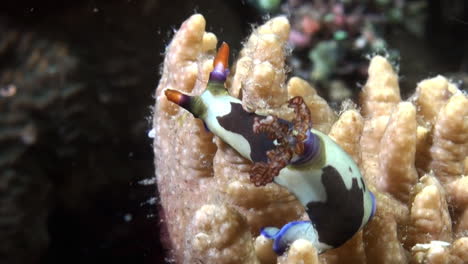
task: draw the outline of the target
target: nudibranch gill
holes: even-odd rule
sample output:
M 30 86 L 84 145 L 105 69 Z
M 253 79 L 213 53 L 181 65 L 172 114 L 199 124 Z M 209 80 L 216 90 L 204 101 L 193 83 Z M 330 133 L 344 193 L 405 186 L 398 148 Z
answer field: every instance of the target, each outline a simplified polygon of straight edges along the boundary
M 296 116 L 291 122 L 272 116 L 265 116 L 245 111 L 240 100 L 229 95 L 224 83 L 229 73 L 228 67 L 229 47 L 224 42 L 218 50 L 206 89 L 200 96 L 189 96 L 175 90 L 165 90 L 165 94 L 168 99 L 189 111 L 197 118 L 202 119 L 209 130 L 237 151 L 240 155 L 253 162 L 250 172 L 250 181 L 259 187 L 274 182 L 288 189 L 303 205 L 311 221 L 292 221 L 281 228 L 266 227 L 261 230 L 262 235 L 273 240 L 273 250 L 278 254 L 283 254 L 290 244 L 298 239 L 305 239 L 311 242 L 319 252 L 342 245 L 364 226 L 372 217 L 376 208 L 375 197 L 367 187 L 357 165 L 350 156 L 329 137 L 311 127 L 310 112 L 300 96 L 289 100 L 289 107 L 293 108 Z

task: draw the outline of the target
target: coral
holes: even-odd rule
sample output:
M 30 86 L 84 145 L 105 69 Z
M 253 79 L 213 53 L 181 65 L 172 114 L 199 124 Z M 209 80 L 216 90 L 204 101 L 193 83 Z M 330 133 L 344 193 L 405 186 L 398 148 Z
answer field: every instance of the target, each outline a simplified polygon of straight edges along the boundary
M 316 264 L 320 263 L 318 258 L 317 251 L 311 243 L 302 239 L 297 240 L 291 245 L 287 255 L 282 256 L 278 258 L 278 264 L 293 264 L 297 263 L 312 264 Z
M 239 58 L 236 64 L 231 87 L 229 89 L 232 95 L 237 96 L 242 88 L 242 96 L 245 107 L 250 109 L 265 108 L 273 108 L 282 105 L 287 99 L 287 91 L 284 86 L 286 77 L 285 62 L 286 55 L 284 51 L 290 27 L 288 21 L 285 17 L 278 17 L 269 21 L 264 25 L 256 30 L 248 39 L 240 53 Z
M 311 243 L 304 240 L 296 240 L 284 255 L 277 257 L 271 247 L 271 242 L 259 234 L 260 228 L 267 226 L 280 227 L 290 221 L 307 218 L 301 205 L 287 190 L 273 183 L 257 187 L 249 181 L 250 162 L 205 129 L 202 122 L 166 99 L 163 90 L 174 89 L 194 95 L 200 94 L 205 87 L 212 69 L 216 38 L 212 33 L 205 32 L 205 21 L 202 15 L 193 15 L 182 25 L 167 49 L 162 77 L 156 91 L 156 103 L 153 124 L 155 133 L 154 148 L 157 182 L 161 200 L 160 205 L 162 226 L 165 231 L 163 239 L 171 257 L 177 263 L 295 263 L 444 263 L 463 263 L 468 261 L 468 193 L 466 171 L 468 148 L 468 98 L 446 79 L 440 76 L 420 82 L 413 96 L 407 102 L 401 99 L 397 75 L 389 62 L 384 57 L 376 56 L 370 61 L 368 80 L 361 93 L 359 108 L 348 102 L 343 104 L 343 113 L 336 114 L 307 82 L 297 77 L 290 78 L 287 82 L 284 60 L 287 56 L 286 42 L 290 27 L 286 18 L 276 17 L 255 29 L 247 41 L 228 79 L 227 87 L 231 94 L 240 97 L 245 108 L 254 111 L 268 113 L 291 120 L 293 112 L 285 106 L 287 100 L 300 95 L 310 109 L 313 127 L 328 134 L 351 155 L 359 165 L 367 183 L 376 196 L 377 208 L 374 218 L 359 232 L 342 246 L 319 255 Z
M 245 220 L 235 209 L 222 205 L 218 206 L 209 204 L 211 205 L 203 205 L 195 214 L 187 235 L 195 239 L 192 241 L 187 241 L 189 250 L 186 253 L 185 258 L 189 260 L 189 263 L 196 263 L 196 260 L 213 263 L 258 263 L 255 253 L 253 244 L 251 243 L 252 237 Z

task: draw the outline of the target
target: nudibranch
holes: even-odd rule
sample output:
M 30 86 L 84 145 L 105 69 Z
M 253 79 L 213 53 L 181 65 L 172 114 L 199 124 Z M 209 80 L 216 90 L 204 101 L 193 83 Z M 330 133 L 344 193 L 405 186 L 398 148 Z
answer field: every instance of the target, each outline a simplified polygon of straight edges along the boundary
M 280 228 L 268 227 L 261 229 L 261 235 L 273 240 L 273 250 L 278 254 L 283 254 L 290 244 L 300 238 L 310 241 L 319 252 L 338 247 L 346 242 L 370 220 L 376 209 L 375 197 L 366 186 L 358 167 L 351 157 L 328 136 L 312 128 L 310 112 L 300 96 L 289 99 L 288 106 L 293 108 L 296 116 L 291 122 L 272 116 L 265 116 L 245 111 L 240 100 L 229 95 L 224 84 L 229 73 L 228 67 L 229 47 L 224 42 L 218 50 L 206 89 L 200 96 L 190 96 L 174 90 L 166 89 L 165 94 L 168 99 L 189 111 L 197 118 L 202 119 L 207 129 L 223 140 L 245 158 L 253 162 L 250 172 L 250 181 L 259 187 L 274 182 L 288 189 L 303 205 L 311 221 L 293 221 Z

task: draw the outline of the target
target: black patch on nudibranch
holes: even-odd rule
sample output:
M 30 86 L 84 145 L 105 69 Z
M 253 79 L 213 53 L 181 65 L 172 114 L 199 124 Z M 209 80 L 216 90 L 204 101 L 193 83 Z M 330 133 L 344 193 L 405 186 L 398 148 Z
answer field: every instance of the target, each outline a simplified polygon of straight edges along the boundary
M 217 117 L 218 122 L 223 128 L 227 130 L 241 135 L 249 142 L 251 149 L 251 159 L 255 162 L 260 162 L 258 161 L 267 162 L 268 160 L 266 154 L 267 151 L 275 148 L 273 141 L 268 138 L 265 134 L 254 134 L 253 129 L 254 117 L 265 118 L 262 116 L 257 115 L 254 113 L 250 113 L 244 110 L 241 104 L 231 102 L 231 112 L 226 115 L 221 117 Z
M 348 167 L 350 173 L 352 173 L 352 168 L 350 167 Z
M 366 191 L 366 186 L 364 181 L 363 178 L 360 178 L 363 188 L 363 191 Z
M 352 237 L 359 229 L 364 216 L 363 191 L 359 187 L 357 178 L 352 178 L 352 188 L 348 190 L 339 172 L 333 166 L 327 166 L 322 169 L 321 181 L 327 194 L 327 198 L 326 202 L 309 202 L 306 207 L 310 219 L 317 230 L 320 241 L 334 247 L 340 246 Z

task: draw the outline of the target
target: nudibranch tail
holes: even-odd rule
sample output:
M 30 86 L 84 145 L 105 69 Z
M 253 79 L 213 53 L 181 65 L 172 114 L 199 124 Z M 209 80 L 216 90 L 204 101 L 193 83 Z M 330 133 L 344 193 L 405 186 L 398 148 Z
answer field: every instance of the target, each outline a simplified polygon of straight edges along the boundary
M 313 225 L 310 221 L 293 221 L 285 225 L 280 229 L 273 227 L 266 227 L 261 230 L 261 235 L 269 239 L 273 240 L 273 249 L 278 255 L 282 255 L 292 243 L 296 240 L 300 239 L 304 239 L 312 243 L 317 249 L 319 253 L 331 248 L 330 246 L 320 243 L 317 232 Z
M 226 79 L 229 74 L 228 64 L 229 54 L 229 45 L 225 42 L 224 41 L 218 50 L 217 54 L 213 62 L 213 66 L 214 68 L 210 75 L 209 81 L 212 82 L 219 82 L 223 83 Z

